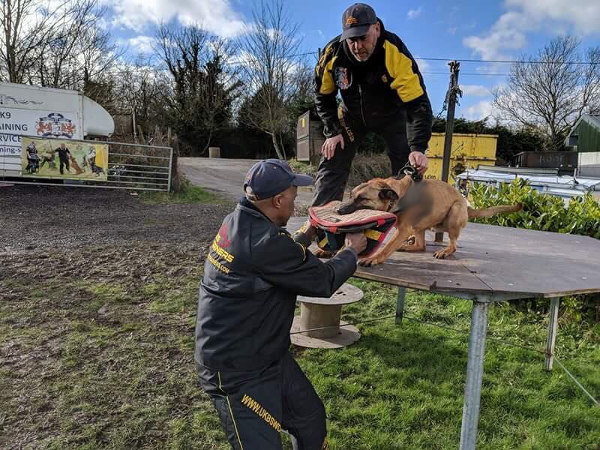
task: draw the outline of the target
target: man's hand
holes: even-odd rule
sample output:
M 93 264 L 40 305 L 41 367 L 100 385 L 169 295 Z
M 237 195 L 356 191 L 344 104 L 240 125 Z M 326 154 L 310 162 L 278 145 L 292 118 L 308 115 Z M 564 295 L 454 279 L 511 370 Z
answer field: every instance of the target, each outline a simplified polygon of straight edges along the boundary
M 345 246 L 352 248 L 359 254 L 365 250 L 367 245 L 367 240 L 364 233 L 348 233 L 345 237 Z
M 315 227 L 313 226 L 312 225 L 310 220 L 307 220 L 298 231 L 302 233 L 308 237 L 311 241 L 314 241 L 317 235 L 317 231 Z
M 344 141 L 342 133 L 337 135 L 329 138 L 327 138 L 322 146 L 321 152 L 326 161 L 330 159 L 334 156 L 338 143 L 343 151 L 344 148 Z
M 428 168 L 428 160 L 425 154 L 418 151 L 414 151 L 409 154 L 409 162 L 412 166 L 416 168 L 420 174 L 424 174 Z

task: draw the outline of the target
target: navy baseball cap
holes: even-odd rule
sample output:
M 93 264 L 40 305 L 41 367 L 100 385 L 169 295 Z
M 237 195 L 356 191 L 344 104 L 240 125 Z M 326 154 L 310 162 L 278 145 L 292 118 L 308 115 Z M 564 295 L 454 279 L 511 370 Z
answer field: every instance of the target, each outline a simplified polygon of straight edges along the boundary
M 345 10 L 342 17 L 342 24 L 343 32 L 340 38 L 340 41 L 347 39 L 366 35 L 369 29 L 369 27 L 377 22 L 377 17 L 372 7 L 363 3 L 355 3 Z
M 243 187 L 248 197 L 253 200 L 260 200 L 272 197 L 286 190 L 291 186 L 307 186 L 313 183 L 312 177 L 307 175 L 294 173 L 286 161 L 277 159 L 267 159 L 256 163 L 247 173 Z M 249 187 L 251 192 L 246 191 Z

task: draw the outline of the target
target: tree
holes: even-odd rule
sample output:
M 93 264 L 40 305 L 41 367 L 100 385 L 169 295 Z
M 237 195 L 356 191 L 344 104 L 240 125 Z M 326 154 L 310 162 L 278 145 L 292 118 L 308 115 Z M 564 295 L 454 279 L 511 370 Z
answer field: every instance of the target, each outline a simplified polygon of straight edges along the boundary
M 247 121 L 247 125 L 261 130 L 270 136 L 275 150 L 280 159 L 286 159 L 285 147 L 283 143 L 283 136 L 290 131 L 289 103 L 298 91 L 297 81 L 301 66 L 297 59 L 300 42 L 298 38 L 298 26 L 291 21 L 285 11 L 281 0 L 274 0 L 270 3 L 261 2 L 259 7 L 253 11 L 253 23 L 248 29 L 242 40 L 243 59 L 242 64 L 242 71 L 248 94 L 252 99 L 252 108 L 247 108 L 246 113 L 240 116 L 240 120 Z
M 196 25 L 182 27 L 162 25 L 157 32 L 157 52 L 173 78 L 174 84 L 173 94 L 170 100 L 169 115 L 171 124 L 183 141 L 194 147 L 200 142 L 202 146 L 201 154 L 207 150 L 215 133 L 229 124 L 232 106 L 241 85 L 236 73 L 237 69 L 228 63 L 234 52 L 234 48 L 231 42 L 213 37 Z
M 122 66 L 117 75 L 112 77 L 114 85 L 114 102 L 106 108 L 117 114 L 130 114 L 132 118 L 134 137 L 140 128 L 149 135 L 157 127 L 162 128 L 166 125 L 165 119 L 167 116 L 168 104 L 173 95 L 172 80 L 166 73 L 151 66 L 149 61 L 139 59 L 133 63 Z
M 564 148 L 564 140 L 582 114 L 600 109 L 600 47 L 591 48 L 586 52 L 584 62 L 578 50 L 580 43 L 576 38 L 569 36 L 555 38 L 533 57 L 514 64 L 511 68 L 507 86 L 496 91 L 494 102 L 503 117 L 514 123 L 521 125 L 529 129 L 539 129 L 546 136 L 547 142 L 546 147 L 550 150 L 560 150 Z
M 90 27 L 96 25 L 101 11 L 97 9 L 97 0 L 66 0 L 57 2 L 43 3 L 38 0 L 0 0 L 1 9 L 0 20 L 0 77 L 14 83 L 35 82 L 44 85 L 58 86 L 62 74 L 81 56 L 79 47 L 84 41 L 83 36 Z
M 29 76 L 30 82 L 43 86 L 59 88 L 81 89 L 102 84 L 108 80 L 101 80 L 105 72 L 111 68 L 122 54 L 110 40 L 110 33 L 100 27 L 100 21 L 106 10 L 98 7 L 98 0 L 78 0 L 70 5 L 70 11 L 63 25 L 54 29 L 50 34 L 47 41 L 36 51 L 36 60 Z

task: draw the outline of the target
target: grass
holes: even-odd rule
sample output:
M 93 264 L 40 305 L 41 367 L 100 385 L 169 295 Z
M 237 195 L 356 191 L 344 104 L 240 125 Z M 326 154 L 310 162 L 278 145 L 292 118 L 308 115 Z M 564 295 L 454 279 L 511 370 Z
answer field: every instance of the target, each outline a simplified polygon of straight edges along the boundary
M 213 204 L 221 202 L 222 198 L 220 196 L 198 186 L 194 186 L 186 178 L 181 184 L 180 190 L 176 192 L 153 192 L 147 191 L 140 194 L 140 198 L 144 203 L 151 204 L 169 204 L 192 203 L 206 203 Z
M 128 276 L 110 279 L 112 269 L 99 267 L 93 275 L 73 283 L 59 277 L 44 279 L 4 279 L 1 284 L 0 325 L 0 448 L 102 449 L 157 448 L 182 449 L 229 449 L 209 399 L 197 386 L 193 360 L 193 341 L 197 288 L 201 271 L 198 262 L 180 255 L 169 259 L 158 255 L 143 264 L 152 276 L 148 279 L 132 266 Z M 405 321 L 398 327 L 392 319 L 358 324 L 362 337 L 355 345 L 339 350 L 292 349 L 326 405 L 331 449 L 456 448 L 459 442 L 471 302 L 441 296 L 408 291 Z M 544 349 L 548 317 L 519 311 L 504 304 L 494 304 L 490 310 L 478 443 L 480 449 L 597 449 L 600 438 L 600 412 L 558 367 L 551 373 L 543 372 L 543 354 L 499 344 L 496 339 Z M 579 324 L 575 327 L 561 321 L 557 345 L 558 357 L 592 393 L 600 393 L 600 325 Z M 351 280 L 366 293 L 363 301 L 343 307 L 343 319 L 353 323 L 394 313 L 396 291 L 380 284 Z M 456 331 L 417 322 L 433 322 Z M 188 269 L 173 270 L 178 263 Z

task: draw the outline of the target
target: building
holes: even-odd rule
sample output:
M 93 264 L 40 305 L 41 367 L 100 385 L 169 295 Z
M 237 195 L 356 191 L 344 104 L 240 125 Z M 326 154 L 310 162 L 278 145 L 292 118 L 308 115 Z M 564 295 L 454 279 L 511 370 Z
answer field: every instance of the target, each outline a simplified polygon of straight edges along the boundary
M 567 136 L 565 144 L 569 147 L 574 148 L 578 154 L 578 175 L 586 177 L 600 177 L 600 115 L 595 115 L 585 114 L 577 121 L 569 135 Z
M 577 151 L 582 153 L 586 152 L 600 152 L 600 115 L 596 115 L 584 114 L 576 123 L 567 137 L 566 144 L 569 147 L 575 147 Z

